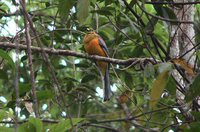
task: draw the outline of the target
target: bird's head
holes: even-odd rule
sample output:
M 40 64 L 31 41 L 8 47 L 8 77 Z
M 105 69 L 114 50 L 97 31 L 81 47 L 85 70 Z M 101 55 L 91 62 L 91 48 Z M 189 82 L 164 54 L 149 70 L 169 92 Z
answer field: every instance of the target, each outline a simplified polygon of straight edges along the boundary
M 95 30 L 91 28 L 87 28 L 86 30 L 86 34 L 84 38 L 84 43 L 86 43 L 93 39 L 93 38 L 98 37 L 98 35 L 95 31 Z
M 95 31 L 93 28 L 89 27 L 86 28 L 86 33 L 93 32 Z

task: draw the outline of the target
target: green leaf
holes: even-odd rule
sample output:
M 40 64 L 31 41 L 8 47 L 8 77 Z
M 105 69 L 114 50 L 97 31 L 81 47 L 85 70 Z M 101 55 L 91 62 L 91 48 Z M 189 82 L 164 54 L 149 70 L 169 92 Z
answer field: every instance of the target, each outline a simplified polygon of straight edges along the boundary
M 161 96 L 161 94 L 162 94 L 165 87 L 168 81 L 169 74 L 169 70 L 166 70 L 164 71 L 160 74 L 158 76 L 154 82 L 153 83 L 153 84 L 150 97 L 150 107 L 154 109 Z
M 18 132 L 36 132 L 36 129 L 32 123 L 28 122 L 24 123 L 20 125 L 18 130 L 20 131 Z
M 19 96 L 21 97 L 25 96 L 25 94 L 31 90 L 31 84 L 27 83 L 28 84 L 20 83 L 19 86 Z M 13 91 L 12 96 L 14 100 L 16 97 L 16 91 Z
M 132 31 L 134 31 L 134 33 L 138 33 L 139 29 L 138 31 L 138 27 L 137 24 L 133 21 L 132 20 L 129 16 L 123 13 L 121 13 L 125 16 L 126 20 L 128 20 L 131 27 Z
M 31 90 L 31 84 L 30 83 L 26 84 L 20 83 L 19 86 L 19 90 L 20 98 L 22 96 Z
M 170 19 L 177 20 L 177 18 L 173 10 L 167 7 L 163 7 L 162 10 L 164 18 L 165 17 L 166 19 L 166 17 Z
M 0 126 L 0 131 L 3 132 L 14 132 L 14 129 L 13 128 L 3 127 L 5 126 Z
M 167 7 L 158 5 L 154 5 L 154 8 L 159 16 L 163 17 L 168 19 L 177 20 L 177 18 L 174 12 L 174 11 Z
M 161 63 L 156 65 L 155 67 L 157 68 L 159 74 L 160 73 L 161 73 L 167 70 L 171 70 L 173 65 L 172 63 L 168 62 L 166 63 Z
M 43 130 L 43 125 L 41 120 L 36 118 L 31 118 L 29 119 L 29 123 L 31 123 L 35 128 L 36 132 L 42 132 Z
M 154 31 L 155 25 L 157 24 L 158 20 L 157 18 L 152 17 L 151 20 L 150 19 L 146 27 L 145 28 L 146 32 L 149 33 L 153 33 Z
M 110 4 L 114 3 L 114 0 L 106 0 L 105 3 L 106 6 L 110 5 Z
M 77 15 L 78 21 L 79 21 L 81 25 L 83 25 L 89 14 L 90 2 L 90 0 L 78 0 L 77 5 Z
M 200 121 L 200 113 L 196 111 L 192 111 L 191 113 L 193 116 L 194 118 L 195 116 L 195 120 Z
M 76 1 L 74 0 L 59 0 L 58 9 L 59 14 L 60 14 L 62 20 L 65 21 L 67 18 L 69 14 L 71 8 L 72 8 Z
M 24 123 L 23 124 L 19 126 L 19 132 L 42 132 L 43 130 L 43 126 L 41 120 L 36 118 L 30 118 L 28 122 Z
M 69 119 L 61 121 L 57 124 L 52 126 L 54 127 L 50 128 L 50 132 L 64 132 L 72 128 L 72 126 L 70 120 L 71 119 Z M 74 126 L 75 125 L 76 125 L 80 122 L 84 120 L 84 118 L 72 118 L 71 120 Z
M 94 79 L 95 79 L 95 75 L 87 74 L 89 75 L 86 75 L 82 78 L 81 83 L 86 83 Z
M 8 75 L 5 70 L 1 70 L 0 68 L 0 79 L 8 80 Z
M 109 5 L 115 2 L 113 1 L 115 0 L 105 0 L 105 5 Z
M 21 57 L 21 62 L 22 62 L 27 60 L 27 55 L 23 55 L 25 56 Z
M 174 79 L 173 80 L 172 76 L 170 76 L 166 86 L 165 88 L 168 90 L 169 94 L 173 96 L 174 95 L 176 95 L 176 83 Z
M 200 131 L 200 127 L 198 126 L 200 126 L 200 122 L 193 122 L 188 125 L 190 126 L 185 129 L 184 128 L 184 132 L 199 132 Z M 182 129 L 182 131 L 183 131 L 183 130 Z
M 98 10 L 94 10 L 90 12 L 93 13 L 97 13 L 101 15 L 106 15 L 104 16 L 112 15 L 112 12 L 116 11 L 115 10 L 115 8 L 108 6 L 110 7 L 102 7 L 102 8 Z
M 54 93 L 52 91 L 48 90 L 43 90 L 45 91 L 39 91 L 36 93 L 37 95 L 38 100 L 43 100 L 52 99 L 54 97 Z
M 45 6 L 48 7 L 51 5 L 50 2 L 45 2 Z
M 134 83 L 133 78 L 133 77 L 129 72 L 125 72 L 125 76 L 124 74 L 125 79 L 124 80 L 127 86 L 131 89 L 132 89 L 134 85 L 133 81 Z
M 14 100 L 15 101 L 12 100 L 8 102 L 6 106 L 8 108 L 13 108 L 13 110 L 16 106 L 16 101 Z
M 191 85 L 188 92 L 186 94 L 186 98 L 185 98 L 187 102 L 191 101 L 191 100 L 200 95 L 200 88 L 199 90 L 200 86 L 200 74 L 198 75 L 197 76 L 194 80 L 194 81 Z
M 155 74 L 155 70 L 153 65 L 151 64 L 147 64 L 149 65 L 145 66 L 144 71 L 144 76 L 147 78 L 153 77 Z
M 2 121 L 5 117 L 6 119 L 7 113 L 8 112 L 1 110 L 0 110 L 0 121 Z
M 52 118 L 57 118 L 57 117 L 60 113 L 59 114 L 60 110 L 58 106 L 57 105 L 57 104 L 53 104 L 55 105 L 51 106 L 50 113 Z
M 144 52 L 143 52 L 144 48 L 140 46 L 138 46 L 134 49 L 131 54 L 132 56 L 134 56 L 134 57 L 141 57 L 141 56 L 144 56 Z M 126 51 L 125 53 L 127 53 Z M 129 52 L 131 52 L 129 51 Z M 130 49 L 129 49 L 130 50 Z
M 150 121 L 155 122 L 165 122 L 168 115 L 167 116 L 166 111 L 162 111 L 158 112 L 152 113 L 151 117 L 152 117 L 150 120 Z
M 92 13 L 96 13 L 100 15 L 104 15 L 109 16 L 113 14 L 109 11 L 107 10 L 94 10 L 90 12 Z
M 15 64 L 12 59 L 9 55 L 7 55 L 9 54 L 4 51 L 0 49 L 0 57 L 1 57 L 6 60 L 13 70 L 15 70 Z

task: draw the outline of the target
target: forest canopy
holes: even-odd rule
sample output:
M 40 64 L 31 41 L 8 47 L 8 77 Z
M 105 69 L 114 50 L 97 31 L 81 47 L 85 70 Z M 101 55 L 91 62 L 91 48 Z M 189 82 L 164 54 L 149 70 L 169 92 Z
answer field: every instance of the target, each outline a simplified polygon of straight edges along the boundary
M 38 132 L 47 131 L 55 132 L 76 131 L 125 131 L 200 131 L 200 121 L 200 104 L 199 100 L 200 90 L 199 60 L 200 26 L 200 1 L 182 0 L 85 0 L 11 0 L 13 1 L 2 0 L 0 3 L 0 125 L 0 130 L 9 131 L 34 131 Z M 84 46 L 84 36 L 88 33 L 87 28 L 92 29 L 107 46 L 109 55 L 88 54 Z M 112 91 L 110 100 L 104 101 L 104 93 L 102 80 L 98 67 L 98 62 L 103 62 L 109 65 L 110 86 Z

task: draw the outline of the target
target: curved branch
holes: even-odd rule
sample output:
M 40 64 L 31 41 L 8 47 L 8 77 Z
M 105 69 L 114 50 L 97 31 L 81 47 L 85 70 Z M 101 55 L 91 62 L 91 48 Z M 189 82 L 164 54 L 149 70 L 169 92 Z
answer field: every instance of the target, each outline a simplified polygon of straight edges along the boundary
M 25 34 L 25 35 L 27 46 L 26 45 L 27 49 L 28 61 L 30 73 L 31 82 L 32 90 L 32 95 L 35 103 L 34 106 L 34 111 L 36 115 L 36 117 L 39 117 L 39 109 L 38 100 L 36 94 L 35 80 L 34 76 L 36 75 L 34 75 L 32 59 L 31 43 L 32 43 L 30 35 L 30 27 L 28 23 L 28 16 L 25 14 L 27 14 L 26 9 L 26 4 L 25 0 L 21 0 L 19 1 L 21 5 L 24 18 Z M 17 48 L 19 48 L 18 46 Z
M 89 126 L 93 127 L 102 128 L 106 130 L 109 130 L 113 132 L 119 132 L 119 130 L 118 130 L 106 125 L 102 125 L 91 123 L 86 123 L 80 126 L 80 127 L 84 126 L 89 127 Z
M 145 4 L 149 4 L 158 5 L 168 4 L 173 5 L 189 5 L 196 4 L 200 4 L 200 2 L 175 2 L 167 1 L 169 2 L 155 1 L 156 2 L 152 1 L 150 2 L 145 2 Z
M 150 16 L 158 19 L 166 22 L 177 23 L 191 24 L 195 24 L 194 23 L 193 21 L 186 21 L 182 20 L 170 19 L 163 17 L 152 14 L 147 11 L 141 6 L 138 4 L 138 6 L 142 11 Z
M 38 52 L 41 53 L 43 51 L 49 54 L 55 55 L 70 56 L 78 57 L 93 60 L 99 60 L 112 63 L 114 64 L 125 65 L 131 65 L 133 62 L 136 66 L 136 64 L 141 63 L 150 63 L 154 65 L 157 64 L 152 58 L 130 58 L 126 60 L 118 59 L 111 58 L 105 57 L 94 55 L 90 56 L 86 54 L 82 53 L 79 53 L 69 50 L 56 49 L 44 48 L 43 49 L 39 47 L 31 46 L 31 50 L 34 52 Z M 5 42 L 0 42 L 0 48 L 8 48 L 15 49 L 16 47 L 15 43 Z M 27 46 L 25 45 L 19 44 L 19 49 L 22 50 L 26 50 L 27 48 Z

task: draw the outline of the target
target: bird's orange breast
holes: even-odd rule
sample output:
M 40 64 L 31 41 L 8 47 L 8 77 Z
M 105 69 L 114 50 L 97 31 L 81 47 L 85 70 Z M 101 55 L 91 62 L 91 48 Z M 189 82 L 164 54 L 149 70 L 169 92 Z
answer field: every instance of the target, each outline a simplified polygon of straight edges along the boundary
M 87 43 L 85 43 L 84 47 L 87 53 L 91 55 L 97 55 L 106 57 L 106 53 L 105 52 L 100 45 L 99 42 L 98 38 L 95 38 L 91 40 Z M 100 69 L 103 75 L 105 75 L 108 64 L 107 62 L 100 61 L 96 61 L 96 63 Z
M 98 38 L 96 38 L 92 39 L 92 40 L 87 43 L 89 44 L 85 44 L 85 49 L 88 54 L 93 55 L 106 56 L 106 55 L 104 51 L 100 45 L 99 46 L 99 42 Z

